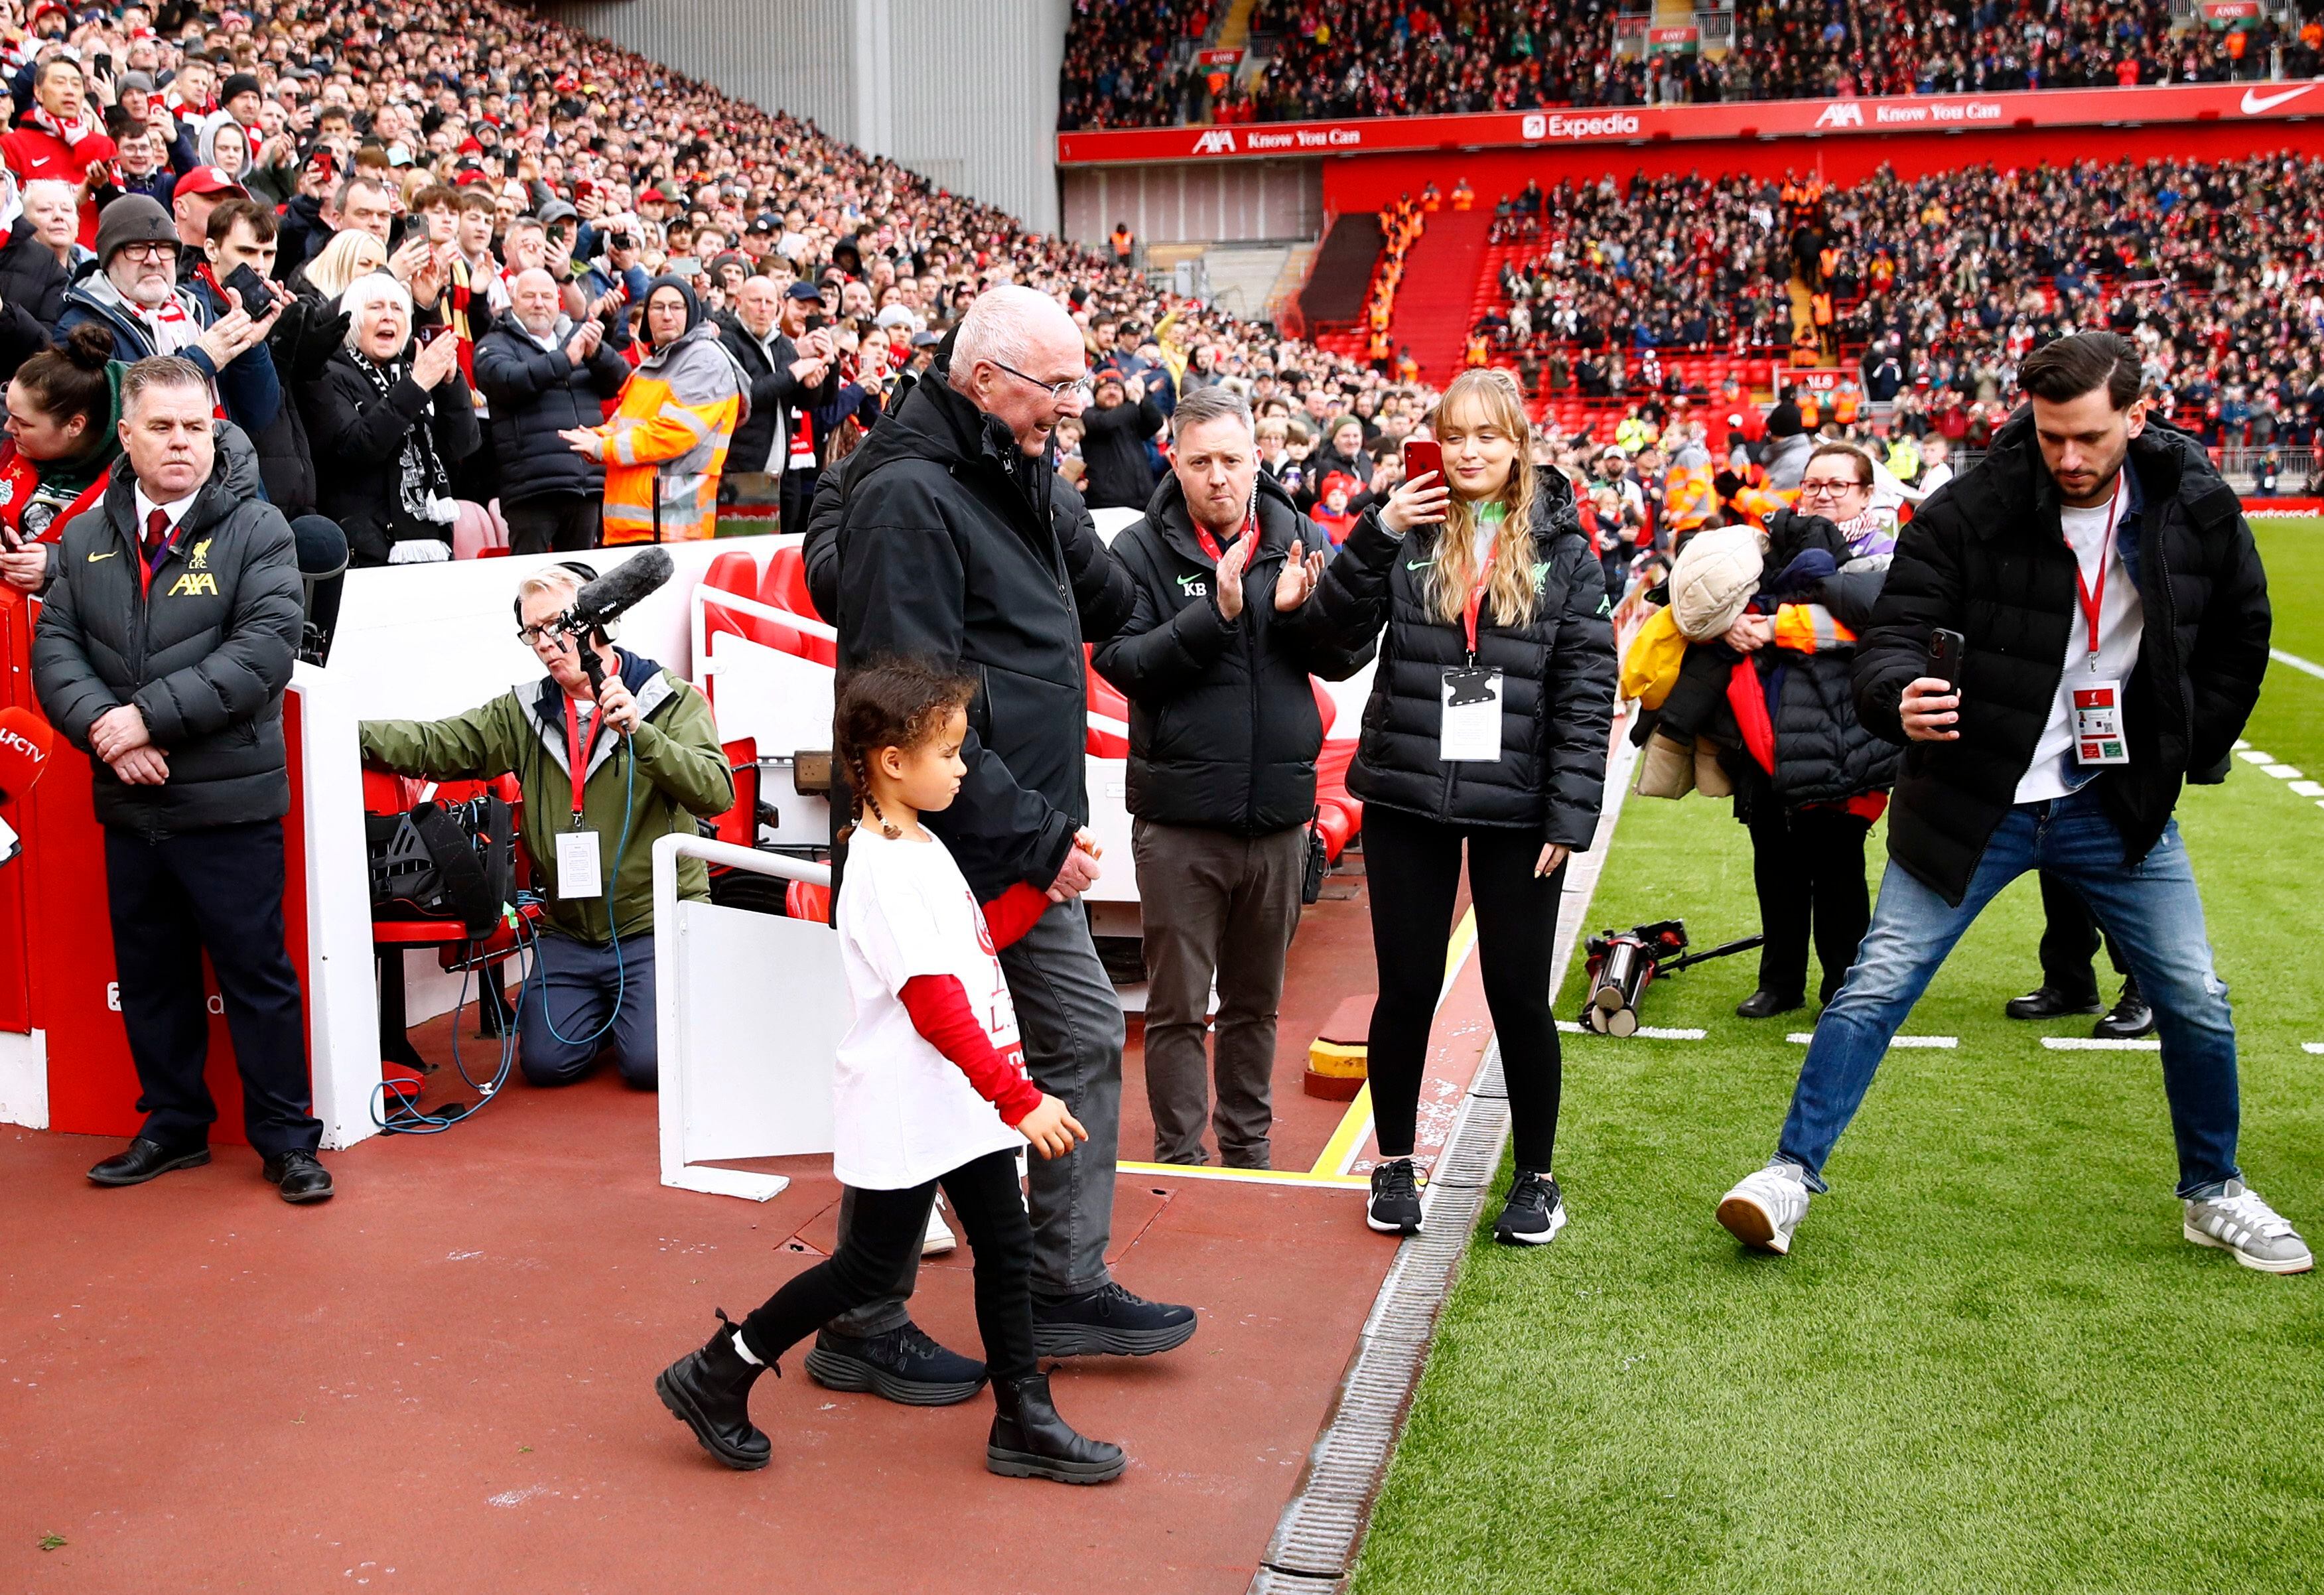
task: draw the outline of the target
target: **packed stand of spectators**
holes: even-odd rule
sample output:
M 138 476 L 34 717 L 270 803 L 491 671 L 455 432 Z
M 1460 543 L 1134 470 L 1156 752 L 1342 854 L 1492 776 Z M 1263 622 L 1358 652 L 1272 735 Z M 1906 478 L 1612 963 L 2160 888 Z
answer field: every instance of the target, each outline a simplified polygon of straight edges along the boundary
M 1211 27 L 1215 8 L 1210 0 L 1075 0 L 1066 33 L 1061 72 L 1059 128 L 1167 125 L 1197 119 L 1208 107 L 1207 71 L 1180 58 L 1180 44 L 1202 40 Z
M 2172 31 L 2169 0 L 1741 0 L 1736 8 L 1734 46 L 1716 56 L 1691 51 L 1617 56 L 1615 0 L 1260 0 L 1251 18 L 1254 34 L 1276 42 L 1246 91 L 1237 88 L 1215 119 L 1261 121 L 1868 95 L 1906 95 L 2266 78 L 2280 60 L 2286 77 L 2310 77 L 2324 69 L 2324 25 L 2305 14 L 2293 25 L 2259 18 L 2252 29 Z M 1111 53 L 1069 48 L 1061 127 L 1166 125 L 1218 113 L 1192 82 L 1139 80 L 1141 40 Z M 1103 79 L 1119 87 L 1099 113 L 1093 86 Z M 1106 15 L 1106 0 L 1080 0 L 1084 7 Z
M 525 550 L 712 534 L 720 502 L 756 494 L 798 526 L 820 470 L 854 447 L 898 390 L 936 361 L 943 337 L 979 291 L 1011 281 L 1053 295 L 1143 373 L 1132 415 L 1166 417 L 1180 392 L 1218 382 L 1247 392 L 1387 392 L 1386 377 L 1150 288 L 1142 276 L 815 132 L 524 11 L 501 5 L 261 6 L 215 13 L 177 3 L 85 11 L 0 0 L 0 46 L 16 109 L 0 152 L 0 377 L 80 325 L 105 334 L 115 362 L 178 352 L 201 365 L 272 500 L 289 515 L 337 521 L 359 566 L 447 558 L 470 523 Z M 13 430 L 1 464 L 46 485 L 0 509 L 11 534 L 32 536 L 86 490 L 115 419 L 95 409 Z M 20 588 L 43 581 L 37 553 L 5 567 Z M 1157 420 L 1130 439 L 1157 470 Z M 94 332 L 79 357 L 104 357 Z

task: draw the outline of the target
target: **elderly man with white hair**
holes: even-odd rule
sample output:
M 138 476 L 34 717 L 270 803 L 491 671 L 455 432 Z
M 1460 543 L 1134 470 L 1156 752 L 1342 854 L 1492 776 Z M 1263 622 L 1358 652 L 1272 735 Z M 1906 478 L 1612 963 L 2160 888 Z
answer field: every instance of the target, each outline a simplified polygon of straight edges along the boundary
M 471 392 L 457 368 L 457 343 L 442 327 L 429 327 L 433 341 L 413 342 L 410 293 L 389 273 L 376 271 L 348 285 L 340 305 L 350 319 L 344 344 L 316 377 L 300 384 L 299 396 L 316 459 L 329 466 L 319 473 L 319 509 L 346 530 L 352 566 L 359 567 L 447 559 L 456 512 L 450 484 L 449 468 L 481 446 Z
M 631 370 L 617 350 L 630 341 L 625 319 L 613 318 L 613 335 L 595 318 L 575 323 L 560 308 L 560 287 L 548 271 L 537 268 L 518 272 L 510 287 L 514 304 L 475 346 L 475 382 L 488 401 L 497 489 L 513 553 L 576 552 L 594 548 L 598 541 L 604 490 L 604 466 L 568 447 L 558 437 L 564 430 L 603 424 L 602 401 L 618 395 Z
M 1135 595 L 1127 574 L 1101 543 L 1075 493 L 1054 475 L 1049 443 L 1060 421 L 1081 413 L 1089 392 L 1082 333 L 1060 305 L 1031 289 L 1003 286 L 977 299 L 958 326 L 948 361 L 911 389 L 846 462 L 835 524 L 819 528 L 808 558 L 818 604 L 835 624 L 843 673 L 880 656 L 912 657 L 975 679 L 959 794 L 949 808 L 924 816 L 982 902 L 1022 881 L 1048 894 L 1053 904 L 1028 933 L 999 954 L 1034 1083 L 1064 1101 L 1090 1135 L 1069 1157 L 1029 1163 L 1036 1348 L 1041 1356 L 1154 1354 L 1184 1343 L 1197 1326 L 1192 1308 L 1146 1302 L 1113 1281 L 1108 1265 L 1121 1084 L 1122 1013 L 1093 946 L 1082 896 L 1102 868 L 1084 826 L 1085 642 L 1106 640 L 1130 617 Z M 966 1400 L 983 1380 L 982 1366 L 938 1346 L 910 1322 L 908 1277 L 891 1295 L 828 1325 L 805 1362 L 817 1382 L 920 1406 Z

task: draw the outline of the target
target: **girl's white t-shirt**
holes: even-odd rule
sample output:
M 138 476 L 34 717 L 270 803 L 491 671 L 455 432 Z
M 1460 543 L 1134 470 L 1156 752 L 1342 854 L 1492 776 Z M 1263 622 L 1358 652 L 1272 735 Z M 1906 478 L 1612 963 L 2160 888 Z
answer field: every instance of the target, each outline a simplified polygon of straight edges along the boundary
M 1005 1051 L 1019 1042 L 1013 1007 L 981 907 L 941 840 L 889 839 L 866 824 L 853 833 L 836 923 L 853 1020 L 838 1050 L 835 1083 L 835 1174 L 843 1184 L 864 1189 L 902 1189 L 924 1184 L 991 1152 L 1020 1148 L 1026 1141 L 973 1086 L 964 1073 L 918 1033 L 898 993 L 917 976 L 954 976 L 996 1049 Z

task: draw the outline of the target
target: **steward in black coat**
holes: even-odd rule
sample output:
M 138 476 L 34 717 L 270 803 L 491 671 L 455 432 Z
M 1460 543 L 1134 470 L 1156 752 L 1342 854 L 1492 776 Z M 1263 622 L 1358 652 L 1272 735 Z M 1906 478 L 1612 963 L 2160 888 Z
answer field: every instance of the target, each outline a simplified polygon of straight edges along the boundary
M 1891 856 L 1918 880 L 1958 906 L 1995 829 L 2012 807 L 2055 699 L 2070 627 L 2080 624 L 2074 558 L 2061 534 L 2060 493 L 2043 459 L 2028 408 L 2020 408 L 1979 464 L 1924 501 L 1904 530 L 1853 674 L 1859 718 L 1880 736 L 1905 744 L 1899 704 L 1904 686 L 1925 674 L 1930 631 L 1942 626 L 1965 636 L 1958 742 L 1908 742 L 1888 830 Z M 2271 619 L 2263 569 L 2238 499 L 2192 438 L 2151 419 L 2128 448 L 2124 558 L 2139 588 L 2144 617 L 2138 664 L 2124 692 L 2130 763 L 2099 772 L 2094 785 L 2135 865 L 2160 839 L 2185 780 L 2218 781 L 2256 699 L 2267 664 Z
M 923 817 L 945 844 L 982 901 L 1019 880 L 1045 889 L 1054 880 L 1088 811 L 1084 770 L 1086 723 L 1084 638 L 1111 638 L 1130 616 L 1135 601 L 1128 574 L 1111 558 L 1072 487 L 1057 480 L 1047 459 L 1027 457 L 1004 423 L 980 411 L 937 371 L 918 384 L 844 463 L 840 512 L 817 530 L 830 544 L 807 549 L 813 598 L 837 630 L 841 670 L 881 655 L 914 657 L 961 670 L 978 681 L 961 756 L 968 770 L 953 806 Z M 815 588 L 817 569 L 836 575 Z
M 34 682 L 45 715 L 74 746 L 88 751 L 90 727 L 102 714 L 122 704 L 135 704 L 169 762 L 169 779 L 161 785 L 129 785 L 93 755 L 95 816 L 106 826 L 151 841 L 191 832 L 284 817 L 290 802 L 281 705 L 303 632 L 302 588 L 290 528 L 278 509 L 258 497 L 247 455 L 220 448 L 211 478 L 198 494 L 152 582 L 150 599 L 141 591 L 134 475 L 119 468 L 101 503 L 75 518 L 62 530 L 60 577 L 49 589 L 31 653 Z
M 1372 654 L 1370 639 L 1345 647 L 1328 635 L 1314 599 L 1286 614 L 1275 609 L 1274 590 L 1293 540 L 1311 550 L 1328 547 L 1328 539 L 1298 512 L 1284 489 L 1262 473 L 1256 484 L 1259 543 L 1246 570 L 1244 607 L 1234 621 L 1222 619 L 1212 587 L 1216 563 L 1201 549 L 1178 478 L 1167 473 L 1140 520 L 1117 534 L 1111 549 L 1135 583 L 1135 605 L 1120 633 L 1094 650 L 1093 664 L 1130 702 L 1127 802 L 1132 815 L 1158 824 L 1213 828 L 1249 838 L 1305 824 L 1313 816 L 1323 728 L 1310 676 L 1345 680 Z
M 1314 601 L 1323 605 L 1323 622 L 1343 647 L 1379 635 L 1379 664 L 1348 786 L 1361 799 L 1449 825 L 1526 828 L 1549 844 L 1580 851 L 1591 846 L 1600 812 L 1618 671 L 1602 571 L 1579 524 L 1570 485 L 1561 472 L 1541 468 L 1534 502 L 1537 601 L 1532 619 L 1514 629 L 1500 626 L 1489 602 L 1479 617 L 1477 663 L 1504 670 L 1501 756 L 1496 764 L 1440 761 L 1443 668 L 1470 662 L 1462 625 L 1438 619 L 1424 585 L 1442 527 L 1421 525 L 1401 539 L 1384 528 L 1378 506 L 1365 512 L 1324 575 Z

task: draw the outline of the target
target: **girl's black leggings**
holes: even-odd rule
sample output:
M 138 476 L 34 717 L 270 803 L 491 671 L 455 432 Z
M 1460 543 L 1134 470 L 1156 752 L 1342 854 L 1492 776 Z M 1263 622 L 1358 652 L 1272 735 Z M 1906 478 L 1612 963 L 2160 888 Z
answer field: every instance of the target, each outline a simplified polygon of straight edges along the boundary
M 1545 878 L 1533 873 L 1544 843 L 1537 829 L 1447 825 L 1374 804 L 1363 815 L 1363 847 L 1378 973 L 1378 996 L 1370 1028 L 1368 1065 L 1379 1149 L 1384 1158 L 1407 1157 L 1414 1150 L 1417 1104 L 1430 1030 L 1443 979 L 1464 841 L 1484 990 L 1500 1046 L 1517 1168 L 1550 1173 L 1562 1085 L 1562 1065 L 1549 982 L 1564 866 Z
M 741 1324 L 741 1332 L 754 1356 L 770 1367 L 783 1352 L 832 1319 L 891 1291 L 907 1261 L 920 1247 L 935 1192 L 941 1184 L 973 1250 L 975 1306 L 990 1377 L 997 1384 L 1036 1372 L 1029 1282 L 1033 1239 L 1011 1152 L 999 1151 L 979 1157 L 928 1183 L 901 1190 L 857 1189 L 849 1231 L 833 1256 L 789 1280 Z

